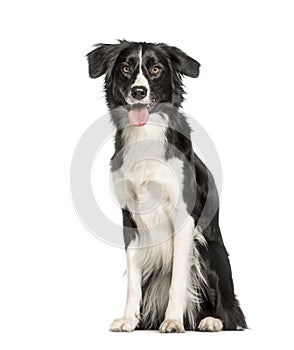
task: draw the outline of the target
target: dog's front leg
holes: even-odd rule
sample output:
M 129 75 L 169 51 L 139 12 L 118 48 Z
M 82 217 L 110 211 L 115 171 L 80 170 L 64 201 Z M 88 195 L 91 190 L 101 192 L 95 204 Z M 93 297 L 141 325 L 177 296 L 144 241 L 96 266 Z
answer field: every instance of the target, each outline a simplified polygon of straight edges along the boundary
M 136 259 L 136 255 L 139 248 L 134 248 L 128 247 L 126 252 L 127 258 L 127 274 L 128 280 L 127 293 L 127 297 L 124 315 L 123 318 L 115 319 L 111 325 L 110 328 L 111 331 L 121 332 L 122 331 L 129 332 L 134 330 L 138 324 L 140 316 L 140 305 L 142 292 L 141 291 L 141 269 L 138 265 Z
M 185 330 L 183 324 L 183 318 L 186 307 L 187 283 L 191 265 L 191 252 L 193 241 L 194 222 L 192 217 L 189 217 L 182 228 L 179 231 L 174 233 L 173 238 L 173 261 L 171 285 L 169 292 L 169 300 L 167 309 L 165 314 L 165 318 L 160 327 L 160 332 L 166 333 L 173 332 L 184 332 Z

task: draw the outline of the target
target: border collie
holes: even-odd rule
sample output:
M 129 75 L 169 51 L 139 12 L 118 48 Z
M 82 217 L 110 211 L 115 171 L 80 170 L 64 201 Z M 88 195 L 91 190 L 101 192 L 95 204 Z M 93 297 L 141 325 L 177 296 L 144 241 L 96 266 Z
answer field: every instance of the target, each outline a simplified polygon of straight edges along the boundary
M 111 331 L 132 331 L 136 329 L 157 329 L 164 333 L 192 330 L 209 331 L 234 330 L 247 328 L 244 315 L 235 296 L 230 265 L 227 252 L 223 242 L 219 226 L 218 194 L 211 173 L 193 150 L 190 135 L 190 128 L 186 118 L 180 110 L 184 94 L 182 76 L 198 78 L 200 64 L 177 48 L 160 43 L 131 42 L 123 40 L 115 44 L 98 44 L 96 48 L 87 55 L 90 77 L 95 79 L 105 74 L 105 93 L 112 120 L 116 128 L 115 143 L 115 153 L 111 160 L 111 171 L 116 194 L 122 210 L 123 230 L 126 251 L 128 284 L 126 305 L 123 317 L 114 320 L 110 327 Z

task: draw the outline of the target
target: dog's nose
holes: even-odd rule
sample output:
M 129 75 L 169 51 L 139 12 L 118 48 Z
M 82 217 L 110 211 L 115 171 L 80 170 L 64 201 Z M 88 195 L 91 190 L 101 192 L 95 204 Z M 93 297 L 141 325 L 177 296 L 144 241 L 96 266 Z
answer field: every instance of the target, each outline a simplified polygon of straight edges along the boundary
M 132 87 L 131 91 L 131 95 L 134 99 L 139 100 L 140 100 L 146 97 L 147 93 L 147 89 L 143 86 L 135 86 L 133 87 Z

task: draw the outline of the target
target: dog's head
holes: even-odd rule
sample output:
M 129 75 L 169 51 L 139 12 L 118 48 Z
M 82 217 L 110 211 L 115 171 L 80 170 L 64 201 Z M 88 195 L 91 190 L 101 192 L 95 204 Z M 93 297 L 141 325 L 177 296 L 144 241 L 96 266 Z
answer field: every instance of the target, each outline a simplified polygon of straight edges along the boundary
M 184 92 L 182 84 L 182 75 L 196 78 L 199 74 L 200 64 L 196 61 L 177 48 L 162 44 L 141 43 L 124 41 L 121 41 L 117 44 L 99 44 L 98 47 L 87 55 L 89 64 L 89 74 L 91 78 L 96 78 L 105 74 L 105 89 L 108 106 L 112 109 L 121 106 L 127 107 L 130 123 L 136 126 L 141 126 L 145 124 L 149 117 L 149 113 L 156 104 L 161 103 L 169 103 L 176 107 L 180 106 L 183 100 L 183 96 Z

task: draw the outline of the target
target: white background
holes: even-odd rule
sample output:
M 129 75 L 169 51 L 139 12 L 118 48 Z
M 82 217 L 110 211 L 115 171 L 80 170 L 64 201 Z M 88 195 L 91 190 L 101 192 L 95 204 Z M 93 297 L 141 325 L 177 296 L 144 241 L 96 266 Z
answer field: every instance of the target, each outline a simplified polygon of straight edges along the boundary
M 291 348 L 290 337 L 293 326 L 293 271 L 293 110 L 294 63 L 293 42 L 293 13 L 290 1 L 152 1 L 28 1 L 2 1 L 0 10 L 1 42 L 0 46 L 1 122 L 1 171 L 0 318 L 0 344 L 2 349 L 99 349 L 116 347 L 120 349 L 203 348 L 233 349 L 238 348 L 278 346 L 284 349 Z M 165 42 L 179 47 L 202 63 L 200 79 L 185 79 L 188 94 L 184 109 L 204 126 L 216 145 L 222 162 L 224 181 L 221 205 L 221 229 L 231 257 L 236 290 L 251 329 L 244 332 L 224 332 L 217 334 L 192 333 L 164 335 L 154 332 L 136 332 L 132 334 L 113 334 L 107 331 L 112 319 L 122 315 L 125 296 L 125 268 L 124 251 L 101 242 L 88 232 L 78 218 L 72 205 L 69 184 L 69 173 L 71 158 L 77 142 L 87 127 L 106 112 L 102 90 L 102 79 L 89 80 L 85 55 L 96 42 L 112 43 L 119 38 L 143 41 Z

